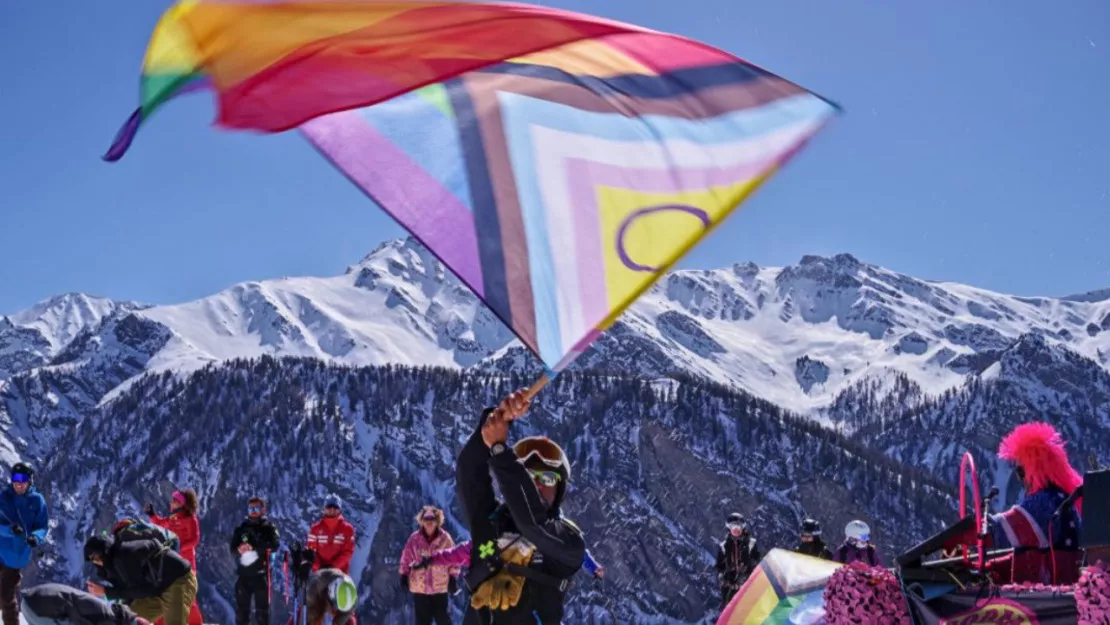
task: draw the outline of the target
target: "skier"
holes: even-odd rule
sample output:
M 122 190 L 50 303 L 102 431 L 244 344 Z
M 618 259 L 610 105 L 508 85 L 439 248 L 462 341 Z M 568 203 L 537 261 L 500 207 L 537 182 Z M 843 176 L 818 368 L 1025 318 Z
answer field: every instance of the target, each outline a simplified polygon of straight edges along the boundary
M 236 608 L 236 625 L 249 625 L 252 599 L 255 612 L 256 625 L 270 625 L 270 554 L 277 551 L 280 546 L 278 529 L 265 517 L 265 503 L 260 497 L 254 496 L 248 502 L 248 516 L 236 529 L 232 535 L 229 544 L 231 555 L 237 559 Z
M 28 625 L 150 625 L 150 622 L 138 616 L 122 603 L 109 603 L 92 594 L 60 584 L 47 583 L 22 591 L 21 612 Z
M 49 522 L 47 507 L 44 498 L 33 485 L 34 470 L 28 463 L 20 462 L 13 465 L 10 472 L 10 484 L 0 495 L 0 607 L 3 625 L 19 625 L 19 607 L 18 594 L 22 578 L 22 569 L 29 564 L 33 548 L 45 541 Z
M 337 568 L 345 573 L 349 573 L 350 561 L 355 551 L 356 541 L 355 528 L 342 517 L 340 500 L 337 496 L 332 495 L 326 498 L 323 518 L 311 527 L 308 534 L 307 547 L 316 552 L 313 568 L 314 572 L 323 568 Z
M 306 591 L 307 621 L 306 625 L 324 625 L 325 616 L 331 616 L 331 625 L 357 625 L 357 619 L 354 614 L 354 610 L 357 605 L 357 591 L 355 583 L 347 574 L 336 568 L 329 567 L 314 571 L 308 581 Z
M 88 581 L 88 589 L 91 594 L 109 599 L 128 601 L 132 611 L 150 621 L 163 617 L 166 625 L 186 625 L 188 615 L 197 591 L 197 581 L 188 561 L 183 558 L 168 544 L 141 530 L 134 530 L 125 523 L 119 523 L 112 534 L 89 537 L 84 546 L 85 559 L 96 567 L 101 581 Z
M 473 594 L 463 625 L 515 624 L 556 625 L 562 621 L 565 594 L 570 579 L 581 568 L 585 554 L 585 546 L 580 529 L 559 513 L 571 475 L 570 466 L 563 449 L 546 437 L 523 438 L 510 448 L 506 443 L 511 422 L 525 414 L 529 403 L 523 392 L 514 392 L 496 407 L 483 412 L 478 427 L 457 458 L 457 483 L 459 499 L 473 536 L 474 548 L 466 581 Z M 490 473 L 492 469 L 505 502 L 497 502 Z
M 735 594 L 748 578 L 762 557 L 754 539 L 748 529 L 745 518 L 742 514 L 734 512 L 727 517 L 726 526 L 729 533 L 719 545 L 716 560 L 716 567 L 721 594 L 721 610 L 723 611 Z
M 847 564 L 857 561 L 861 561 L 871 566 L 879 566 L 881 562 L 877 549 L 870 541 L 870 528 L 866 523 L 860 520 L 853 520 L 845 526 L 845 540 L 835 553 L 835 560 Z
M 169 502 L 170 514 L 167 518 L 156 514 L 153 505 L 148 503 L 144 507 L 144 511 L 154 524 L 172 531 L 180 541 L 179 552 L 182 557 L 189 561 L 195 576 L 197 574 L 196 549 L 200 540 L 200 532 L 197 516 L 199 505 L 197 494 L 192 488 L 174 491 Z M 194 601 L 189 614 L 188 625 L 203 625 L 203 618 L 198 603 Z
M 798 553 L 815 557 L 827 560 L 832 560 L 833 556 L 831 552 L 824 542 L 821 536 L 822 532 L 820 524 L 817 520 L 810 518 L 806 518 L 802 523 L 801 527 L 800 544 L 795 550 Z
M 418 529 L 411 534 L 403 549 L 399 564 L 402 589 L 413 594 L 416 625 L 450 625 L 450 618 L 448 612 L 448 594 L 454 594 L 458 591 L 457 578 L 460 572 L 459 566 L 437 565 L 430 564 L 417 572 L 412 566 L 433 554 L 451 549 L 455 545 L 451 536 L 443 527 L 444 515 L 442 510 L 433 506 L 424 506 L 416 518 Z

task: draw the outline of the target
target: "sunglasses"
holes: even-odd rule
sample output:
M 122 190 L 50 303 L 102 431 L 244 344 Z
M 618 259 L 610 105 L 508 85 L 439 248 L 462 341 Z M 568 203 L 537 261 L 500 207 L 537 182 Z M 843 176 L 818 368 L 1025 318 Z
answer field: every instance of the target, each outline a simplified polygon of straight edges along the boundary
M 260 512 L 258 513 L 262 512 L 262 507 L 258 506 L 249 506 L 248 508 L 248 512 L 253 513 Z
M 11 483 L 30 483 L 30 476 L 26 474 L 18 473 L 14 473 L 11 477 Z
M 433 516 L 431 517 L 424 517 L 422 520 L 425 522 L 436 522 L 437 518 Z
M 555 487 L 562 479 L 559 473 L 552 471 L 544 471 L 530 470 L 534 480 L 544 486 L 549 487 Z

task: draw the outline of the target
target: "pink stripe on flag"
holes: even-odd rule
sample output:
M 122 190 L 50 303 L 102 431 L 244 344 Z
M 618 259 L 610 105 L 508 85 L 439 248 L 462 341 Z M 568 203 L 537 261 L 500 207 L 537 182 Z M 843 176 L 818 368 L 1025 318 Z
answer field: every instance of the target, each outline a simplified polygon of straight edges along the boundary
M 468 207 L 403 151 L 371 126 L 356 109 L 318 117 L 303 124 L 300 129 L 312 144 L 354 183 L 412 234 L 457 275 L 480 297 L 484 296 L 484 286 L 473 216 Z

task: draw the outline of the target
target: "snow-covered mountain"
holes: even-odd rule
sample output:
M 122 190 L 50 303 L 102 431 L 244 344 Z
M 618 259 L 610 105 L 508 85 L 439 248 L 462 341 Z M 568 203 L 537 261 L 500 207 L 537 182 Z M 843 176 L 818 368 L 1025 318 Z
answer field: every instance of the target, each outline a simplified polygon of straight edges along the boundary
M 819 415 L 844 391 L 870 379 L 904 376 L 933 396 L 962 384 L 968 374 L 983 370 L 1025 333 L 1038 335 L 1110 367 L 1110 300 L 1091 294 L 1056 299 L 1015 297 L 953 283 L 924 281 L 871 265 L 844 254 L 830 258 L 807 256 L 796 266 L 765 269 L 749 263 L 716 270 L 687 270 L 670 273 L 628 311 L 598 346 L 579 361 L 578 369 L 609 369 L 632 373 L 697 375 L 739 388 L 797 412 Z M 267 355 L 309 357 L 346 365 L 410 364 L 501 369 L 532 366 L 509 331 L 440 263 L 413 239 L 389 241 L 338 277 L 294 278 L 245 283 L 201 300 L 176 305 L 145 307 L 67 295 L 16 314 L 0 330 L 0 352 L 14 363 L 0 379 L 47 363 L 83 330 L 111 331 L 102 321 L 116 308 L 163 327 L 170 338 L 146 363 L 145 371 L 189 371 L 208 363 Z M 21 343 L 7 337 L 28 335 Z
M 1074 442 L 1077 467 L 1091 454 L 1105 464 L 1110 458 L 1110 300 L 1097 292 L 1062 298 L 1019 298 L 952 283 L 923 281 L 843 256 L 808 256 L 792 267 L 766 269 L 749 263 L 716 270 L 677 271 L 665 277 L 548 389 L 526 427 L 564 441 L 577 468 L 571 513 L 581 521 L 611 575 L 603 587 L 581 582 L 571 620 L 594 623 L 702 623 L 714 599 L 708 559 L 724 514 L 737 507 L 753 518 L 764 545 L 788 544 L 802 514 L 816 515 L 835 531 L 852 517 L 870 520 L 889 557 L 950 519 L 958 456 L 967 448 L 976 453 L 986 483 L 1008 483 L 1009 474 L 989 460 L 1000 435 L 1015 423 L 1041 417 L 1059 425 Z M 39 564 L 47 577 L 76 579 L 80 537 L 144 501 L 164 501 L 172 483 L 196 486 L 205 506 L 201 574 L 206 607 L 219 612 L 230 597 L 230 566 L 223 554 L 223 535 L 234 526 L 248 492 L 266 492 L 288 538 L 301 537 L 325 492 L 339 492 L 363 534 L 355 568 L 370 591 L 360 611 L 373 622 L 400 623 L 406 602 L 395 589 L 395 559 L 415 508 L 428 500 L 454 506 L 451 463 L 479 408 L 512 385 L 533 381 L 539 366 L 471 292 L 414 240 L 388 241 L 340 276 L 250 282 L 191 303 L 155 307 L 66 294 L 0 320 L 0 465 L 21 457 L 39 461 L 55 512 L 54 542 Z

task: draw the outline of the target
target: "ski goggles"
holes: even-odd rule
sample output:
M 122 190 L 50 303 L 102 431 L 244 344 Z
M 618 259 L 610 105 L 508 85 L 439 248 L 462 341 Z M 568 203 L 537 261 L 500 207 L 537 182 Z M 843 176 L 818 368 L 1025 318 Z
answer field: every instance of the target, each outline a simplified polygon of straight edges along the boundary
M 565 459 L 562 449 L 551 440 L 543 437 L 530 437 L 518 441 L 514 446 L 514 454 L 526 465 L 534 465 L 538 462 L 548 467 L 557 469 L 563 467 L 565 463 Z
M 434 521 L 432 522 L 438 521 L 438 516 L 434 512 L 430 512 L 422 515 L 422 521 Z
M 741 523 L 727 523 L 726 526 L 729 530 L 737 529 L 738 530 L 743 530 L 745 527 L 745 525 Z
M 530 473 L 535 481 L 546 487 L 554 487 L 562 480 L 562 476 L 558 473 L 554 471 L 545 471 L 529 470 Z
M 24 473 L 13 473 L 11 476 L 11 483 L 28 483 L 32 480 L 29 475 Z
M 262 507 L 257 505 L 250 505 L 252 506 L 248 506 L 248 512 L 251 513 L 261 513 L 262 511 Z

